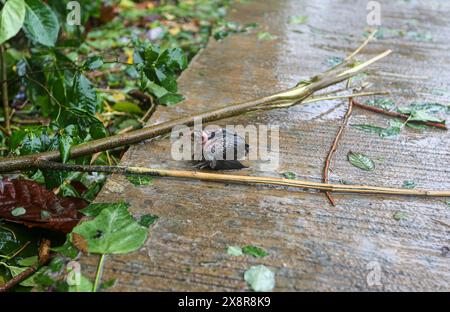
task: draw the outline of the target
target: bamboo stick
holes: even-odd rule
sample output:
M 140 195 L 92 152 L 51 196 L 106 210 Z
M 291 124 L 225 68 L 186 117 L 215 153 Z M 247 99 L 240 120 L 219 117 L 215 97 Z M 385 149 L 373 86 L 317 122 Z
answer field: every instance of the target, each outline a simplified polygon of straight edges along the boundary
M 128 175 L 143 175 L 157 177 L 164 177 L 218 182 L 273 185 L 292 187 L 332 192 L 346 193 L 375 194 L 411 196 L 450 197 L 450 191 L 418 190 L 359 185 L 354 185 L 332 184 L 280 178 L 254 176 L 250 176 L 216 173 L 196 171 L 162 169 L 141 167 L 125 166 L 96 166 L 69 164 L 65 164 L 42 160 L 35 161 L 35 167 L 42 169 L 53 170 L 88 172 L 97 172 L 114 173 Z

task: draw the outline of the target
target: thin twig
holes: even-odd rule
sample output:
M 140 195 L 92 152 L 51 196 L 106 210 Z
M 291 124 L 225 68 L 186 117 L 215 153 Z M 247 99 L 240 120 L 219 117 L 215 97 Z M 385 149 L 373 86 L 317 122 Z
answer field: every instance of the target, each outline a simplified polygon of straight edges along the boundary
M 25 270 L 19 274 L 14 277 L 6 283 L 0 287 L 0 292 L 5 292 L 11 289 L 32 275 L 41 267 L 45 265 L 49 262 L 51 258 L 50 251 L 50 246 L 51 242 L 47 239 L 43 239 L 40 244 L 38 255 L 38 263 L 29 267 Z
M 341 137 L 351 115 L 353 107 L 353 102 L 352 98 L 349 98 L 349 101 L 348 108 L 341 125 L 334 140 L 329 152 L 326 158 L 325 165 L 323 171 L 323 181 L 324 183 L 328 183 L 329 179 L 329 170 L 333 156 L 336 151 Z M 325 193 L 330 202 L 333 206 L 336 206 L 335 202 L 329 191 L 328 193 L 328 191 Z
M 2 97 L 3 109 L 4 117 L 5 131 L 7 135 L 11 135 L 10 124 L 9 104 L 8 97 L 8 91 L 7 72 L 7 68 L 5 50 L 3 43 L 0 46 L 0 64 L 1 68 L 2 90 Z
M 235 175 L 197 171 L 176 170 L 125 166 L 93 166 L 85 165 L 67 164 L 43 160 L 36 160 L 33 167 L 41 169 L 46 169 L 64 171 L 87 172 L 99 172 L 114 173 L 128 175 L 146 175 L 156 177 L 166 177 L 199 180 L 217 182 L 273 185 L 293 187 L 323 191 L 347 193 L 401 195 L 443 197 L 450 197 L 450 191 L 439 191 L 391 188 L 360 185 L 331 184 L 279 178 L 252 176 Z
M 368 110 L 377 113 L 392 117 L 399 118 L 406 120 L 410 119 L 410 115 L 391 111 L 387 111 L 377 107 L 360 103 L 355 100 L 353 100 L 353 105 L 362 109 Z M 418 123 L 433 127 L 434 127 L 441 129 L 446 130 L 448 129 L 445 124 L 441 123 L 425 121 L 413 121 L 414 123 Z

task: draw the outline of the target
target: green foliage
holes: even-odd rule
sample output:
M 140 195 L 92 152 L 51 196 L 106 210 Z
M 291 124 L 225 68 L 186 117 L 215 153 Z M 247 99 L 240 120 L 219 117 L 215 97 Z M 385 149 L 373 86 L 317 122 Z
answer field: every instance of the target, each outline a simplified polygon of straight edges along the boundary
M 348 157 L 348 161 L 354 166 L 360 169 L 367 171 L 372 171 L 375 169 L 375 165 L 373 161 L 365 155 L 361 153 L 355 153 L 350 151 L 347 156 Z
M 90 253 L 109 254 L 120 254 L 134 251 L 142 247 L 147 238 L 147 228 L 139 224 L 129 213 L 126 205 L 120 203 L 118 204 L 110 204 L 103 208 L 95 218 L 89 221 L 82 222 L 73 229 L 72 233 L 76 233 L 82 236 L 87 242 L 88 250 Z
M 254 246 L 249 245 L 242 248 L 242 253 L 250 255 L 256 258 L 262 258 L 268 255 L 268 254 L 264 249 Z

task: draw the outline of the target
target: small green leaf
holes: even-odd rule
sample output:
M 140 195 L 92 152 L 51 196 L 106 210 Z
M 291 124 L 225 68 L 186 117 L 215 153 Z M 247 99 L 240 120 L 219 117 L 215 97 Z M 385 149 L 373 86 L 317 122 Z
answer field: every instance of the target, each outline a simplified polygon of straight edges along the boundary
M 2 44 L 8 40 L 16 35 L 20 30 L 24 22 L 26 11 L 25 2 L 22 0 L 8 0 L 4 5 L 0 13 L 0 44 Z
M 344 60 L 343 58 L 335 56 L 331 56 L 333 57 L 330 57 L 325 60 L 325 64 L 330 67 L 334 67 L 342 63 Z
M 146 89 L 152 94 L 156 96 L 158 99 L 161 98 L 167 94 L 168 94 L 168 90 L 167 90 L 163 87 L 162 87 L 151 81 L 148 81 L 146 85 Z
M 255 291 L 261 292 L 270 291 L 275 287 L 275 274 L 269 269 L 263 265 L 257 265 L 259 266 L 254 266 L 245 272 L 244 277 L 245 281 L 249 284 L 251 288 Z
M 350 151 L 347 156 L 348 157 L 348 161 L 354 166 L 360 169 L 367 171 L 372 171 L 375 169 L 375 165 L 373 161 L 365 155 L 361 153 L 355 153 Z
M 396 104 L 395 103 L 392 99 L 382 98 L 378 98 L 376 99 L 370 100 L 366 103 L 369 105 L 377 107 L 387 111 L 390 111 L 395 108 Z
M 141 108 L 136 104 L 128 101 L 118 101 L 120 102 L 116 102 L 112 108 L 116 111 L 121 112 L 123 112 L 131 114 L 142 114 L 143 112 Z
M 296 174 L 292 172 L 285 172 L 282 174 L 284 178 L 293 180 L 296 179 Z
M 76 233 L 82 236 L 88 242 L 88 251 L 92 253 L 107 254 L 120 254 L 132 252 L 142 247 L 147 238 L 148 232 L 147 228 L 142 226 L 132 217 L 123 203 L 111 204 L 100 212 L 93 220 L 82 222 L 73 229 L 72 233 Z
M 168 106 L 176 104 L 184 100 L 184 97 L 182 96 L 183 95 L 170 93 L 171 94 L 166 94 L 166 95 L 162 97 L 158 100 L 161 105 L 165 105 Z
M 139 222 L 139 224 L 143 226 L 148 228 L 149 227 L 156 222 L 159 218 L 158 216 L 150 214 L 148 214 L 141 216 L 141 217 L 138 222 Z
M 405 181 L 404 180 L 403 185 L 402 187 L 408 189 L 414 189 L 416 187 L 416 183 L 413 181 Z
M 62 162 L 65 163 L 69 160 L 70 154 L 70 149 L 73 143 L 73 139 L 70 136 L 63 134 L 58 137 L 58 144 Z
M 36 256 L 29 256 L 31 257 L 24 258 L 19 260 L 18 263 L 20 266 L 27 267 L 31 266 L 38 263 L 38 257 Z
M 84 64 L 84 66 L 83 67 L 89 70 L 94 70 L 99 68 L 104 65 L 102 57 L 98 56 L 94 56 L 89 58 L 88 58 Z
M 11 212 L 12 215 L 16 217 L 26 214 L 26 209 L 22 207 L 18 207 L 14 209 Z
M 242 249 L 238 246 L 228 246 L 227 250 L 227 254 L 233 256 L 242 256 L 243 254 Z
M 295 16 L 291 17 L 289 23 L 292 24 L 304 24 L 308 21 L 309 17 L 306 15 L 297 15 L 299 16 Z
M 379 134 L 383 132 L 385 129 L 381 127 L 371 125 L 367 124 L 357 124 L 355 125 L 350 125 L 353 127 L 359 130 L 369 133 Z
M 245 254 L 250 255 L 256 258 L 262 258 L 268 255 L 268 254 L 264 249 L 254 246 L 249 245 L 242 248 L 242 252 Z
M 400 221 L 404 219 L 406 219 L 406 214 L 402 212 L 397 211 L 397 212 L 394 213 L 393 217 L 396 221 Z
M 24 24 L 24 31 L 31 40 L 44 46 L 53 47 L 57 40 L 60 27 L 57 17 L 51 8 L 43 2 L 39 0 L 25 0 L 26 4 L 26 12 Z
M 93 287 L 93 283 L 87 277 L 82 274 L 80 276 L 79 284 L 71 285 L 69 285 L 68 290 L 68 292 L 91 292 Z
M 100 122 L 96 122 L 92 124 L 91 124 L 89 128 L 89 132 L 93 138 L 94 139 L 98 139 L 103 138 L 107 136 L 107 131 L 103 124 Z
M 148 185 L 152 183 L 153 182 L 153 178 L 150 176 L 131 175 L 127 175 L 126 178 L 133 184 L 137 186 Z
M 187 66 L 187 58 L 183 51 L 179 48 L 170 48 L 161 53 L 161 54 L 158 59 L 157 64 L 160 65 L 164 65 L 168 67 L 170 69 L 174 71 L 179 71 L 184 70 Z
M 413 121 L 430 122 L 445 123 L 445 121 L 441 119 L 430 115 L 427 111 L 421 110 L 413 110 L 409 119 L 409 121 Z
M 267 41 L 276 40 L 278 37 L 275 35 L 273 35 L 268 32 L 259 32 L 257 35 L 258 40 L 263 41 Z
M 108 289 L 112 287 L 116 284 L 117 280 L 118 279 L 113 278 L 109 280 L 104 282 L 100 285 L 100 289 L 103 290 L 104 290 Z M 92 290 L 92 287 L 91 288 Z

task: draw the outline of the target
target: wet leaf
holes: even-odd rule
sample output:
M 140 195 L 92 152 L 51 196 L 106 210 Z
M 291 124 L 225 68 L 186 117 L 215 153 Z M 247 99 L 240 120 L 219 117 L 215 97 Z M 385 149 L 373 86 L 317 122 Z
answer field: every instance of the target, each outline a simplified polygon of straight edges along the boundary
M 404 219 L 406 219 L 406 214 L 402 212 L 397 211 L 397 212 L 394 213 L 393 217 L 396 221 L 400 221 Z
M 342 63 L 344 60 L 343 58 L 335 56 L 331 56 L 333 57 L 330 57 L 325 60 L 325 64 L 330 67 L 334 67 Z
M 67 233 L 80 221 L 82 214 L 77 210 L 87 206 L 87 202 L 81 199 L 59 197 L 38 183 L 29 180 L 17 179 L 4 179 L 0 181 L 0 217 L 6 220 L 23 224 L 29 227 L 39 227 Z M 48 214 L 41 214 L 44 210 Z M 16 217 L 11 213 L 15 211 Z
M 250 255 L 256 258 L 262 258 L 268 255 L 268 254 L 264 249 L 254 246 L 249 245 L 242 248 L 242 252 L 245 254 Z
M 238 246 L 228 246 L 227 250 L 227 254 L 233 256 L 242 256 L 243 254 L 242 249 Z
M 304 24 L 308 21 L 309 17 L 306 15 L 297 15 L 299 16 L 295 16 L 291 17 L 289 23 L 292 24 Z
M 88 244 L 88 250 L 90 253 L 109 254 L 120 254 L 134 251 L 142 247 L 147 238 L 148 232 L 147 228 L 142 226 L 132 217 L 123 203 L 111 204 L 105 208 L 92 220 L 82 222 L 73 229 L 72 233 L 76 233 L 84 237 Z
M 402 187 L 408 189 L 414 189 L 416 187 L 416 183 L 413 181 L 404 181 Z
M 24 30 L 28 37 L 34 42 L 45 46 L 52 47 L 54 46 L 58 37 L 60 26 L 57 17 L 51 8 L 40 0 L 25 0 L 26 4 L 26 12 L 24 24 Z
M 394 101 L 392 99 L 384 98 L 379 98 L 371 100 L 370 100 L 366 103 L 369 105 L 377 107 L 387 111 L 390 111 L 394 109 L 396 105 Z
M 94 56 L 89 58 L 88 58 L 84 64 L 84 66 L 83 67 L 89 70 L 94 70 L 99 68 L 103 66 L 103 60 L 101 56 Z
M 372 171 L 375 169 L 375 165 L 373 161 L 365 155 L 361 153 L 355 153 L 350 151 L 347 156 L 348 157 L 348 161 L 354 166 L 360 169 L 367 171 Z
M 275 274 L 269 269 L 263 265 L 257 265 L 259 266 L 254 266 L 245 272 L 244 277 L 245 281 L 249 284 L 252 289 L 259 292 L 270 291 L 275 287 Z
M 284 178 L 293 180 L 296 179 L 296 174 L 292 172 L 285 172 L 282 174 Z
M 61 158 L 62 162 L 65 163 L 69 160 L 70 154 L 70 149 L 73 143 L 73 139 L 69 136 L 65 134 L 63 134 L 58 137 L 59 152 L 60 150 Z
M 133 184 L 137 186 L 148 185 L 153 183 L 153 178 L 149 176 L 130 175 L 126 176 L 126 178 Z
M 155 223 L 159 218 L 158 216 L 150 214 L 146 214 L 146 215 L 141 216 L 138 222 L 139 222 L 139 224 L 143 226 L 148 228 L 149 227 Z
M 19 32 L 23 25 L 26 12 L 25 3 L 23 0 L 7 0 L 0 12 L 0 44 L 2 44 L 9 39 L 15 36 Z
M 259 32 L 257 35 L 258 40 L 263 41 L 268 41 L 275 40 L 279 37 L 278 36 L 270 34 L 269 32 Z
M 20 207 L 16 208 L 11 211 L 11 215 L 15 216 L 16 217 L 26 214 L 26 209 L 23 208 L 23 207 Z

